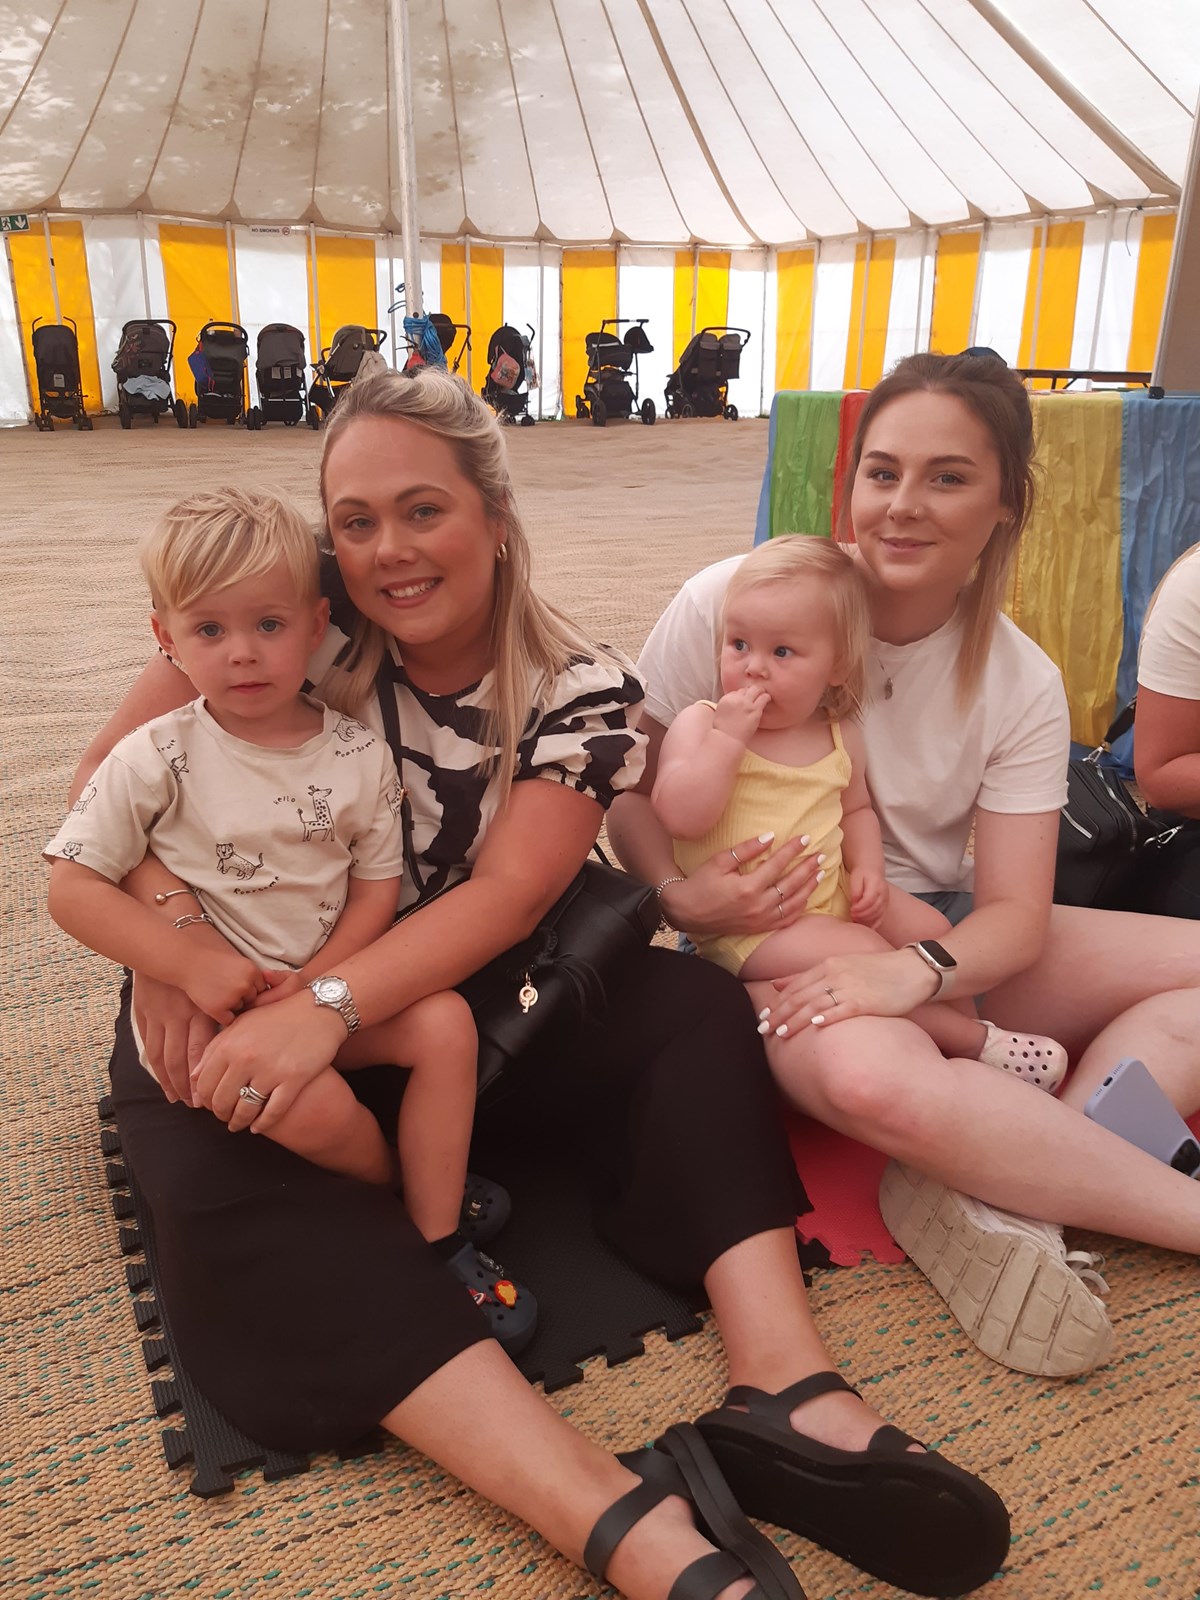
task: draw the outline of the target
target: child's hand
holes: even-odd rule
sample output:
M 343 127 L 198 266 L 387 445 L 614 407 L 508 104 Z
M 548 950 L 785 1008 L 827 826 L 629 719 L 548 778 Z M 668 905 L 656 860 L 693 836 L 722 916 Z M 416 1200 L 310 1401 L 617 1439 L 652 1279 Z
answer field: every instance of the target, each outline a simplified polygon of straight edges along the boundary
M 286 970 L 267 970 L 261 974 L 267 985 L 255 998 L 252 1004 L 255 1009 L 287 998 L 307 988 L 307 983 L 298 972 Z
M 758 729 L 763 711 L 769 699 L 768 691 L 761 685 L 747 685 L 722 696 L 714 711 L 713 727 L 745 745 Z
M 855 868 L 850 871 L 849 880 L 851 903 L 851 920 L 871 928 L 877 927 L 887 907 L 889 895 L 889 888 L 884 875 L 870 869 Z
M 225 1026 L 232 1022 L 236 1013 L 253 1002 L 255 998 L 267 985 L 267 980 L 253 962 L 231 949 L 220 950 L 198 947 L 189 959 L 189 971 L 182 987 L 196 1006 L 220 1025 Z

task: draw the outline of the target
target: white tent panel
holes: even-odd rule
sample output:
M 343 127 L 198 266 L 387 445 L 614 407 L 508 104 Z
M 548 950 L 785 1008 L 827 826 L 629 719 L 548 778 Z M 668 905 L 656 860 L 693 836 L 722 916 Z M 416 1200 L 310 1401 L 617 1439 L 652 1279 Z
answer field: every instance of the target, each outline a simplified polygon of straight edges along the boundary
M 1185 109 L 1119 40 L 1085 0 L 1055 0 L 1051 6 L 1044 0 L 1004 0 L 1004 11 L 1045 56 L 1055 63 L 1062 74 L 1092 102 L 1098 112 L 1122 130 L 1164 174 L 1177 183 L 1182 182 L 1192 119 Z M 1195 8 L 1191 5 L 1177 9 L 1190 14 L 1193 39 L 1195 32 Z M 1194 41 L 1184 53 L 1195 63 L 1196 47 Z M 1193 90 L 1190 99 L 1194 107 L 1196 78 L 1192 75 Z M 1139 31 L 1148 29 L 1144 20 Z
M 618 316 L 648 319 L 646 334 L 654 347 L 653 353 L 639 357 L 638 367 L 641 398 L 653 398 L 658 412 L 663 410 L 666 379 L 675 366 L 680 351 L 675 349 L 674 320 L 674 252 L 630 247 L 618 251 Z
M 1098 370 L 1124 370 L 1127 364 L 1142 226 L 1142 215 L 1135 211 L 1118 218 L 1110 248 L 1101 303 L 1095 365 Z
M 1112 225 L 1111 212 L 1088 218 L 1085 224 L 1076 301 L 1070 365 L 1078 370 L 1093 367 L 1093 344 L 1096 338 L 1100 288 L 1104 269 L 1106 244 Z
M 326 0 L 292 0 L 286 9 L 270 6 L 266 16 L 255 97 L 246 132 L 235 187 L 236 204 L 243 217 L 288 222 L 304 215 L 311 200 L 313 144 L 321 123 L 321 69 L 325 40 Z
M 411 6 L 409 31 L 420 227 L 427 232 L 455 235 L 462 231 L 466 211 L 455 114 L 455 99 L 440 6 Z M 521 175 L 519 168 L 513 171 L 510 184 L 515 216 L 522 213 Z M 401 196 L 393 186 L 391 201 L 393 214 L 398 220 L 402 212 Z M 390 177 L 394 186 L 400 179 L 394 165 Z
M 136 217 L 85 218 L 83 230 L 88 275 L 92 299 L 97 353 L 100 373 L 102 402 L 106 409 L 115 410 L 117 406 L 117 385 L 111 362 L 118 348 L 122 326 L 127 321 L 149 316 L 142 272 L 142 261 Z
M 891 292 L 883 366 L 885 374 L 900 359 L 923 347 L 927 340 L 930 299 L 922 294 L 923 277 L 931 288 L 934 268 L 933 248 L 935 241 L 925 234 L 907 234 L 896 238 Z M 921 301 L 924 297 L 926 301 L 924 334 L 918 332 L 921 321 Z
M 308 317 L 308 240 L 305 232 L 298 230 L 287 235 L 260 235 L 238 227 L 233 231 L 239 320 L 246 330 L 249 343 L 248 367 L 252 396 L 257 396 L 255 373 L 258 335 L 266 324 L 281 322 L 297 327 L 304 334 L 306 358 L 311 357 Z
M 728 323 L 749 330 L 750 337 L 742 353 L 738 378 L 730 382 L 727 399 L 744 416 L 757 416 L 767 409 L 774 384 L 764 396 L 764 340 L 765 300 L 767 289 L 767 251 L 733 253 L 729 278 Z
M 854 268 L 856 245 L 853 240 L 833 240 L 822 243 L 816 268 L 812 336 L 812 373 L 810 387 L 815 390 L 839 390 L 843 388 L 852 308 Z
M 751 236 L 728 193 L 704 158 L 678 94 L 638 0 L 606 0 L 606 8 L 640 112 L 652 133 L 659 162 L 683 223 L 681 234 L 657 233 L 650 242 L 687 242 L 689 236 L 704 243 L 747 244 Z M 670 226 L 670 217 L 663 217 L 663 230 Z
M 17 310 L 13 294 L 10 266 L 6 246 L 0 252 L 0 426 L 11 424 L 28 424 L 30 400 L 25 375 L 23 349 Z
M 402 347 L 403 325 L 403 310 L 390 310 L 399 297 L 395 286 L 403 282 L 404 276 L 400 239 L 390 234 L 375 241 L 376 293 L 377 324 L 388 333 L 383 353 L 390 366 L 401 368 L 405 352 Z
M 1200 71 L 1200 37 L 1194 5 L 1179 6 L 1175 0 L 1091 0 L 1092 8 L 1170 93 L 1190 112 L 1195 109 L 1197 76 Z
M 554 417 L 562 412 L 561 322 L 561 277 L 562 251 L 555 247 L 547 246 L 539 250 L 541 279 L 541 323 L 537 323 L 536 362 L 540 377 L 540 389 L 537 406 L 538 416 Z
M 993 224 L 988 230 L 980 265 L 981 278 L 973 343 L 994 349 L 1010 365 L 1016 365 L 1019 357 L 1024 310 L 1032 252 L 1036 241 L 1040 241 L 1041 230 L 1028 223 Z
M 0 127 L 9 115 L 36 64 L 61 8 L 61 0 L 5 0 L 0 5 L 0 37 L 4 42 L 4 48 L 0 55 Z
M 532 354 L 536 366 L 538 345 L 538 328 L 541 319 L 539 249 L 535 247 L 506 247 L 504 254 L 503 277 L 503 319 L 524 337 L 529 337 L 531 327 L 533 331 Z M 529 397 L 529 412 L 536 417 L 540 415 L 541 391 L 532 390 Z M 486 359 L 486 345 L 480 350 L 481 366 Z
M 312 203 L 316 220 L 326 226 L 377 229 L 385 226 L 391 169 L 391 140 L 389 134 L 389 61 L 380 0 L 329 0 L 329 19 L 322 70 L 320 133 Z

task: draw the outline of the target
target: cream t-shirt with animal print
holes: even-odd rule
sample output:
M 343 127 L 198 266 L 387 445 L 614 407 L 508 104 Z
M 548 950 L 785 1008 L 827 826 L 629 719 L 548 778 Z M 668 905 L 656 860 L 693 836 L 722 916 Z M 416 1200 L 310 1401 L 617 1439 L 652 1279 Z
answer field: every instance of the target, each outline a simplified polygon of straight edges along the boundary
M 349 878 L 401 878 L 400 783 L 387 745 L 359 722 L 314 701 L 325 717 L 321 732 L 296 748 L 266 748 L 240 740 L 219 727 L 199 699 L 142 726 L 119 742 L 95 773 L 43 854 L 75 860 L 118 884 L 151 848 L 168 869 L 197 890 L 204 909 L 230 944 L 261 967 L 298 969 L 311 959 L 329 935 L 345 902 Z

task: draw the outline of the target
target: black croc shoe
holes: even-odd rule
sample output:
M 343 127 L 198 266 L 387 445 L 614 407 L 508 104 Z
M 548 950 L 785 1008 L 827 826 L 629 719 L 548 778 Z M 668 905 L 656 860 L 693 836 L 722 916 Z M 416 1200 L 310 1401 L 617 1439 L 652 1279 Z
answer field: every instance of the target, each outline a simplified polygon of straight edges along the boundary
M 503 1267 L 468 1241 L 445 1263 L 448 1270 L 463 1283 L 488 1322 L 490 1333 L 511 1357 L 517 1355 L 528 1345 L 536 1330 L 538 1312 L 536 1300 L 527 1288 L 507 1276 Z
M 700 1531 L 718 1548 L 690 1563 L 672 1584 L 667 1600 L 711 1600 L 736 1580 L 750 1576 L 756 1581 L 745 1600 L 805 1600 L 804 1591 L 783 1555 L 745 1518 L 696 1428 L 686 1424 L 668 1429 L 653 1449 L 621 1454 L 617 1459 L 643 1481 L 604 1512 L 591 1532 L 584 1551 L 585 1566 L 602 1582 L 615 1549 L 638 1521 L 669 1496 L 679 1496 L 692 1502 Z
M 971 1592 L 996 1575 L 1011 1543 L 1009 1515 L 1000 1497 L 981 1480 L 933 1452 L 910 1450 L 915 1440 L 890 1424 L 879 1427 L 865 1451 L 853 1452 L 831 1447 L 794 1430 L 789 1419 L 792 1409 L 824 1393 L 856 1390 L 836 1372 L 819 1372 L 774 1395 L 744 1385 L 731 1389 L 723 1406 L 700 1417 L 696 1424 L 745 1514 L 793 1531 L 895 1586 L 931 1597 L 956 1597 Z
M 507 1191 L 500 1185 L 476 1174 L 467 1173 L 458 1231 L 475 1245 L 488 1243 L 500 1233 L 511 1215 L 511 1200 Z

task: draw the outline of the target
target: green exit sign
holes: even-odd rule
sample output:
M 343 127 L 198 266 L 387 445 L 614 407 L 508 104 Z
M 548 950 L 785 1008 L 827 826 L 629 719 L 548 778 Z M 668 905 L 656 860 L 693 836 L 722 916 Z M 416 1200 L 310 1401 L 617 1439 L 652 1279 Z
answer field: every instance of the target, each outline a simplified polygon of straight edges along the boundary
M 29 222 L 28 215 L 23 213 L 16 213 L 12 214 L 0 214 L 0 233 L 13 233 L 29 231 Z

